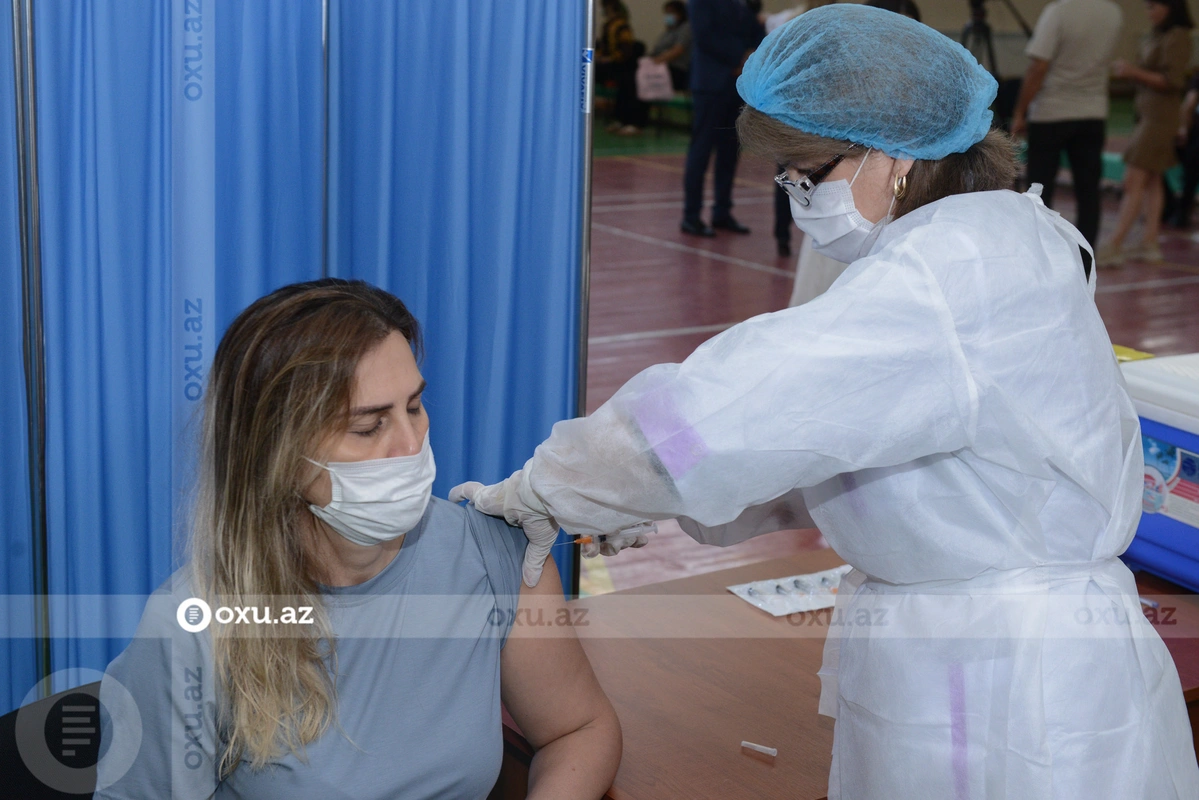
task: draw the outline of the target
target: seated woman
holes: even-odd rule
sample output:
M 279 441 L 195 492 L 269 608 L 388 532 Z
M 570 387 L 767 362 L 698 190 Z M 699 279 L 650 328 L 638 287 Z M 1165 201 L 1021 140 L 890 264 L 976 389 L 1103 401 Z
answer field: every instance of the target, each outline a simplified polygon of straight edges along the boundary
M 656 64 L 667 64 L 670 73 L 673 89 L 677 92 L 690 90 L 691 33 L 686 4 L 679 0 L 670 0 L 663 5 L 664 19 L 666 28 L 655 43 L 649 53 Z
M 420 798 L 484 798 L 497 780 L 502 758 L 501 699 L 536 750 L 530 773 L 530 797 L 600 797 L 613 780 L 621 750 L 620 724 L 569 627 L 521 625 L 527 616 L 560 621 L 568 618 L 553 561 L 533 590 L 520 583 L 526 535 L 504 522 L 430 496 L 435 470 L 417 360 L 421 345 L 418 323 L 397 298 L 365 283 L 328 279 L 284 287 L 252 304 L 228 327 L 214 358 L 205 402 L 202 453 L 189 562 L 152 595 L 133 643 L 109 667 L 101 688 L 104 757 L 98 773 L 99 798 Z

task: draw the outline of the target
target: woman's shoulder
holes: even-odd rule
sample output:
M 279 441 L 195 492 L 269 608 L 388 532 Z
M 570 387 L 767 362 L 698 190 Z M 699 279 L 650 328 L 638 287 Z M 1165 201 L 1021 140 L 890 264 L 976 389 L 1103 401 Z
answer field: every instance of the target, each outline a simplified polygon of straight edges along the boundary
M 197 597 L 193 573 L 192 564 L 186 564 L 174 572 L 154 590 L 147 600 L 138 629 L 138 635 L 149 634 L 173 634 L 183 629 L 180 620 L 187 621 L 191 608 L 198 610 L 190 614 L 195 619 L 195 613 L 201 613 L 201 620 L 207 603 Z
M 631 26 L 627 19 L 621 18 L 613 18 L 606 24 L 606 28 L 609 35 L 621 35 L 627 32 L 631 33 Z
M 101 686 L 101 738 L 110 752 L 126 755 L 103 758 L 97 766 L 100 789 L 96 798 L 163 797 L 163 786 L 174 786 L 176 796 L 209 797 L 215 789 L 217 752 L 216 711 L 217 682 L 212 670 L 211 626 L 213 609 L 194 597 L 190 567 L 184 567 L 171 576 L 149 596 L 135 635 L 120 655 L 107 666 Z M 179 754 L 188 754 L 183 762 L 187 769 L 171 770 Z
M 1192 42 L 1191 29 L 1180 26 L 1176 26 L 1163 33 L 1159 41 L 1161 48 L 1165 51 L 1189 54 L 1192 48 Z
M 527 539 L 520 528 L 508 525 L 504 519 L 486 515 L 469 505 L 460 505 L 435 497 L 430 500 L 426 529 L 422 534 L 422 540 L 427 539 L 430 545 L 439 550 L 476 555 L 493 582 L 503 584 L 506 591 L 513 575 L 518 583 Z
M 1142 39 L 1142 44 L 1150 59 L 1161 57 L 1165 52 L 1185 48 L 1189 51 L 1191 44 L 1191 34 L 1190 29 L 1180 26 L 1175 26 L 1163 32 L 1155 29 L 1149 31 Z
M 148 597 L 134 636 L 124 655 L 136 661 L 167 659 L 172 651 L 176 656 L 204 662 L 211 658 L 211 637 L 210 626 L 217 623 L 217 609 L 200 597 L 195 587 L 191 565 L 185 565 L 170 576 Z
M 435 532 L 435 536 L 443 540 L 448 536 L 452 539 L 477 539 L 482 530 L 498 530 L 509 527 L 504 520 L 484 514 L 476 510 L 472 505 L 456 503 L 437 497 L 432 497 L 429 502 L 426 519 L 424 525 L 427 530 Z
M 510 525 L 502 518 L 492 516 L 482 513 L 470 505 L 462 506 L 439 500 L 439 504 L 451 507 L 460 515 L 470 536 L 487 558 L 500 554 L 507 556 L 515 556 L 518 565 L 523 558 L 527 539 L 522 529 Z
M 455 503 L 435 496 L 430 499 L 428 525 L 440 527 L 445 526 L 462 526 L 463 530 L 472 532 L 486 530 L 497 532 L 503 530 L 520 532 L 519 528 L 508 525 L 504 519 L 484 514 L 469 504 Z

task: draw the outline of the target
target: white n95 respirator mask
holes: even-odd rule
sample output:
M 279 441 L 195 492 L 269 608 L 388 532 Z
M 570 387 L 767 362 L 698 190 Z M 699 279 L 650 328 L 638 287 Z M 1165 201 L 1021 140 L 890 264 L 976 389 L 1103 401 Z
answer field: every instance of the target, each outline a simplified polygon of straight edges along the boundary
M 890 214 L 878 223 L 872 223 L 861 215 L 854 202 L 851 187 L 870 155 L 869 151 L 850 181 L 842 180 L 818 183 L 811 195 L 809 206 L 803 207 L 792 196 L 790 203 L 793 219 L 797 227 L 813 239 L 814 250 L 840 262 L 850 263 L 868 254 L 889 218 Z
M 332 501 L 324 507 L 309 504 L 311 512 L 354 544 L 370 546 L 393 540 L 415 528 L 422 518 L 430 500 L 436 469 L 427 432 L 420 452 L 414 455 L 354 462 L 319 463 L 308 459 L 312 463 L 329 472 L 332 488 Z

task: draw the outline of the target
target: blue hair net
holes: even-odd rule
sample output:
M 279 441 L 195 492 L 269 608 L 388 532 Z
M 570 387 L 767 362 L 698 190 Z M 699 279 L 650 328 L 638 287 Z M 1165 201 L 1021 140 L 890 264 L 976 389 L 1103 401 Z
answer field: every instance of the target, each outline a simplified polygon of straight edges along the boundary
M 747 105 L 787 125 L 812 134 L 849 141 L 877 149 L 892 157 L 933 160 L 965 150 L 986 136 L 993 116 L 988 109 L 997 94 L 997 82 L 964 47 L 929 27 L 907 17 L 878 8 L 851 4 L 835 4 L 811 10 L 772 32 L 747 61 L 736 87 Z

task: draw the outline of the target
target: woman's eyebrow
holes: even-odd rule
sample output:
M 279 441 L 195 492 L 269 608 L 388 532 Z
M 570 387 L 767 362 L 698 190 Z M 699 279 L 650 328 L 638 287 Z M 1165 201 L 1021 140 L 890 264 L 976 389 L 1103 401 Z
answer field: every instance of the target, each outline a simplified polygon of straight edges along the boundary
M 359 407 L 351 409 L 350 417 L 364 416 L 386 412 L 395 408 L 393 403 Z M 427 382 L 423 380 L 418 387 L 408 398 L 409 402 L 415 399 L 423 393 L 427 387 Z
M 359 407 L 351 410 L 351 417 L 363 416 L 381 413 L 388 411 L 394 408 L 394 404 L 390 403 L 381 405 Z

